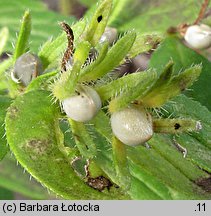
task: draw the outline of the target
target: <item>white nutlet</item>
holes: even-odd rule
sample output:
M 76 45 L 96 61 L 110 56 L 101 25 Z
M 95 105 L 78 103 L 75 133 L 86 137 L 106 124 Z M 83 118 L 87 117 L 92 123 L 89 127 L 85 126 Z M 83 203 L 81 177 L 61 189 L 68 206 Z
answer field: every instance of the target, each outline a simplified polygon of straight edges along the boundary
M 134 146 L 145 143 L 147 141 L 153 136 L 153 130 L 152 119 L 150 115 L 144 109 L 140 109 L 133 107 L 135 108 L 126 108 L 120 111 L 116 112 L 114 112 L 111 116 L 111 124 L 112 130 L 115 136 L 123 143 L 130 146 Z
M 26 53 L 22 55 L 16 60 L 14 67 L 14 70 L 11 75 L 13 80 L 17 82 L 21 82 L 24 86 L 28 86 L 32 79 L 36 78 L 38 75 L 42 74 L 43 70 L 42 68 L 42 64 L 38 56 L 35 55 L 30 53 Z
M 65 99 L 62 102 L 63 109 L 69 118 L 78 122 L 86 122 L 90 120 L 95 117 L 97 113 L 100 109 L 102 105 L 100 97 L 96 91 L 92 88 L 87 86 L 82 86 L 77 92 L 78 94 Z
M 205 49 L 210 47 L 211 45 L 211 28 L 209 26 L 202 24 L 200 25 L 193 25 L 187 28 L 187 30 L 184 37 L 186 41 L 192 48 L 199 49 Z
M 106 27 L 105 30 L 100 39 L 100 43 L 104 43 L 106 40 L 111 46 L 117 39 L 117 29 L 115 28 L 110 27 Z

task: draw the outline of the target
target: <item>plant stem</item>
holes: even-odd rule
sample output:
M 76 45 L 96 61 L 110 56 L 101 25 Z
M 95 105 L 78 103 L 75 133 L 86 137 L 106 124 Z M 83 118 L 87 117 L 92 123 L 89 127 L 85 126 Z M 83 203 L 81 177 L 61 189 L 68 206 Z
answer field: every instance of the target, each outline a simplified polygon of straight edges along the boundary
M 208 0 L 204 0 L 204 2 L 201 7 L 199 14 L 197 18 L 193 24 L 196 24 L 194 25 L 199 24 L 200 21 L 204 18 L 206 10 L 207 10 L 208 6 L 210 1 Z

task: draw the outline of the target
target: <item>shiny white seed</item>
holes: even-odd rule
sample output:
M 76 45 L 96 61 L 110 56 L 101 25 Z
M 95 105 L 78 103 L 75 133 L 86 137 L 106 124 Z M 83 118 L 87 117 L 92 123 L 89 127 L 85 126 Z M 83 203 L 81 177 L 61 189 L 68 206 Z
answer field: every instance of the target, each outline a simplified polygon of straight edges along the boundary
M 24 86 L 28 86 L 32 79 L 36 77 L 42 73 L 42 64 L 40 60 L 36 55 L 30 53 L 26 53 L 22 55 L 16 60 L 14 67 L 14 70 L 11 75 L 12 79 L 16 82 L 21 82 Z
M 111 116 L 111 124 L 112 130 L 115 136 L 123 143 L 130 146 L 134 146 L 145 143 L 147 141 L 152 137 L 153 133 L 152 121 L 151 117 L 144 109 L 130 108 L 126 108 L 120 111 L 116 112 L 114 112 Z
M 110 46 L 111 45 L 117 40 L 117 29 L 115 28 L 110 27 L 106 27 L 104 32 L 100 39 L 100 43 L 104 43 L 105 41 L 109 42 Z
M 96 91 L 92 88 L 87 86 L 80 87 L 80 90 L 79 90 L 77 95 L 68 98 L 62 101 L 62 104 L 64 112 L 66 113 L 68 117 L 76 121 L 81 122 L 86 122 L 90 120 L 95 117 L 95 116 L 100 109 L 102 105 L 100 97 Z
M 184 37 L 186 41 L 192 48 L 199 49 L 205 49 L 210 47 L 211 45 L 211 28 L 209 26 L 202 24 L 200 25 L 193 25 L 187 28 L 187 30 Z

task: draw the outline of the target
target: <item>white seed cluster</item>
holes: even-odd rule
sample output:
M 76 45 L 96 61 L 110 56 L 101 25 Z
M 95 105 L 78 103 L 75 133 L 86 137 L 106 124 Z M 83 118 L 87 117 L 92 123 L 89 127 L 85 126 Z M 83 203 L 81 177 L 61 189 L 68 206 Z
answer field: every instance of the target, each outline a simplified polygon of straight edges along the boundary
M 90 120 L 95 117 L 97 113 L 100 109 L 102 105 L 100 97 L 96 91 L 92 88 L 87 86 L 83 86 L 78 93 L 78 94 L 68 98 L 62 101 L 62 104 L 64 112 L 66 113 L 69 118 L 78 122 L 86 122 Z
M 192 48 L 199 49 L 205 49 L 210 47 L 211 45 L 211 28 L 209 26 L 202 24 L 200 25 L 193 25 L 189 27 L 188 28 L 186 32 L 184 37 L 186 41 Z
M 123 143 L 130 146 L 134 146 L 145 143 L 147 141 L 152 137 L 153 133 L 153 129 L 151 116 L 143 109 L 131 108 L 127 108 L 120 111 L 116 112 L 114 112 L 111 116 L 111 124 L 112 130 L 115 136 Z

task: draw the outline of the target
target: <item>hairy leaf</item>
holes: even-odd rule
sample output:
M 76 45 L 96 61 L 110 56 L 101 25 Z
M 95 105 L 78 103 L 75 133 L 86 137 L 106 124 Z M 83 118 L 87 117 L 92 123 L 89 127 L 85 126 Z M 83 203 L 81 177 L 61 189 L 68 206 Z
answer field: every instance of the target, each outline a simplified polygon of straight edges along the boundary
M 21 25 L 17 40 L 15 47 L 14 53 L 13 56 L 14 61 L 23 54 L 29 49 L 29 39 L 31 31 L 31 15 L 29 10 L 25 11 L 23 18 L 21 22 Z
M 67 153 L 63 145 L 63 136 L 59 128 L 58 116 L 59 114 L 57 105 L 52 105 L 49 92 L 43 91 L 31 91 L 24 95 L 17 98 L 8 111 L 6 119 L 6 124 L 7 138 L 11 149 L 17 159 L 26 170 L 30 172 L 30 174 L 52 191 L 67 199 L 112 199 L 112 194 L 110 196 L 95 190 L 86 185 L 75 173 L 70 164 Z M 33 127 L 28 127 L 28 121 L 32 126 Z
M 22 195 L 32 199 L 49 199 L 56 198 L 53 196 L 51 197 L 48 193 L 47 189 L 45 188 L 40 184 L 32 178 L 32 180 L 30 176 L 18 163 L 14 158 L 7 156 L 1 161 L 0 166 L 0 186 L 12 191 L 19 193 Z
M 13 192 L 4 188 L 0 187 L 0 200 L 14 200 L 14 197 Z
M 211 109 L 211 100 L 208 99 L 211 97 L 210 85 L 211 79 L 211 63 L 205 58 L 194 51 L 184 46 L 178 38 L 174 37 L 167 37 L 160 46 L 153 54 L 150 63 L 150 67 L 156 68 L 160 74 L 167 63 L 171 60 L 175 61 L 174 70 L 177 74 L 182 70 L 186 69 L 193 66 L 195 64 L 202 64 L 202 71 L 198 81 L 194 83 L 191 87 L 192 91 L 185 92 L 185 94 L 194 99 L 198 101 L 203 105 L 207 106 L 208 109 Z
M 127 147 L 127 155 L 131 176 L 131 186 L 126 192 L 134 199 L 197 199 L 209 198 L 210 194 L 205 192 L 205 191 L 194 183 L 201 179 L 205 179 L 209 178 L 209 175 L 201 170 L 186 159 L 183 156 L 176 148 L 173 144 L 172 138 L 168 136 L 159 134 L 154 136 L 149 142 L 150 149 L 144 146 L 134 147 Z M 114 170 L 105 168 L 105 163 L 113 159 L 111 157 L 112 153 L 109 148 L 109 144 L 102 142 L 95 131 L 96 143 L 99 149 L 98 154 L 97 161 L 103 165 L 107 175 L 115 182 L 122 181 L 122 185 L 124 181 L 121 177 L 118 181 L 118 174 L 114 175 L 115 174 Z M 100 112 L 98 116 L 91 122 L 99 133 L 108 140 L 112 140 L 109 119 L 103 112 Z M 110 166 L 114 166 L 115 167 L 111 162 Z
M 3 96 L 0 96 L 0 161 L 1 161 L 9 150 L 8 145 L 7 147 L 7 142 L 5 134 L 6 132 L 5 133 L 4 123 L 6 122 L 4 122 L 6 114 L 7 109 L 9 106 L 11 102 L 11 99 L 7 97 Z
M 131 49 L 128 54 L 129 59 L 130 58 L 133 58 L 139 54 L 141 53 L 148 52 L 152 50 L 161 42 L 163 38 L 160 35 L 156 34 L 147 34 L 145 35 L 138 33 L 135 41 Z
M 165 33 L 168 28 L 173 26 L 176 27 L 180 24 L 185 22 L 192 23 L 197 17 L 203 0 L 197 0 L 199 1 L 191 0 L 180 0 L 173 2 L 170 0 L 157 0 L 159 1 L 150 0 L 148 1 L 142 0 L 141 3 L 139 1 L 139 7 L 137 6 L 139 10 L 137 14 L 134 18 L 120 26 L 119 29 L 123 31 L 132 28 L 134 28 L 142 33 L 150 33 L 154 32 L 159 33 Z
M 202 128 L 199 132 L 194 132 L 190 134 L 182 134 L 176 138 L 177 142 L 181 145 L 187 148 L 187 153 L 188 151 L 187 157 L 199 166 L 209 172 L 211 171 L 211 165 L 210 161 L 211 155 L 211 114 L 209 110 L 205 107 L 204 107 L 199 103 L 190 99 L 183 95 L 182 95 L 175 98 L 174 101 L 176 103 L 169 103 L 165 105 L 164 109 L 166 109 L 169 113 L 173 113 L 173 117 L 177 117 L 190 118 L 201 122 Z
M 55 77 L 58 73 L 58 71 L 51 71 L 53 72 L 46 73 L 39 76 L 32 80 L 31 83 L 27 86 L 26 91 L 26 92 L 34 90 L 50 90 L 51 83 L 55 78 Z
M 136 86 L 145 91 L 145 87 L 152 81 L 151 78 L 152 76 L 155 80 L 156 78 L 156 72 L 152 70 L 148 70 L 150 71 L 142 72 L 132 73 L 112 81 L 106 84 L 98 86 L 95 88 L 97 92 L 98 92 L 100 96 L 102 101 L 105 101 L 114 98 L 118 96 L 126 93 L 132 91 L 134 91 L 134 87 Z M 144 87 L 141 85 L 145 83 L 147 85 L 145 86 L 144 84 Z M 132 100 L 136 99 L 134 98 L 130 99 Z M 140 94 L 138 93 L 139 95 L 137 96 L 140 96 Z
M 119 65 L 121 62 L 126 56 L 128 52 L 131 48 L 135 40 L 136 36 L 135 32 L 130 32 L 125 35 L 110 49 L 102 62 L 96 66 L 93 70 L 89 71 L 81 77 L 80 81 L 86 81 L 95 80 L 104 75 Z M 114 57 L 115 55 L 115 59 Z
M 161 75 L 160 79 L 158 79 L 157 83 L 150 89 L 144 97 L 140 97 L 141 102 L 147 107 L 159 107 L 172 98 L 178 95 L 187 88 L 191 86 L 197 79 L 199 76 L 201 72 L 201 67 L 198 65 L 189 68 L 177 75 L 169 78 L 162 74 Z
M 152 70 L 149 71 L 146 71 L 141 74 L 144 76 L 140 76 L 138 80 L 140 82 L 133 83 L 137 85 L 134 85 L 133 87 L 126 89 L 126 91 L 122 93 L 120 91 L 120 94 L 112 100 L 111 101 L 109 105 L 109 111 L 111 112 L 115 112 L 126 107 L 139 98 L 141 98 L 146 95 L 147 95 L 148 92 L 156 82 L 158 77 L 156 71 Z M 127 77 L 126 75 L 125 79 Z

